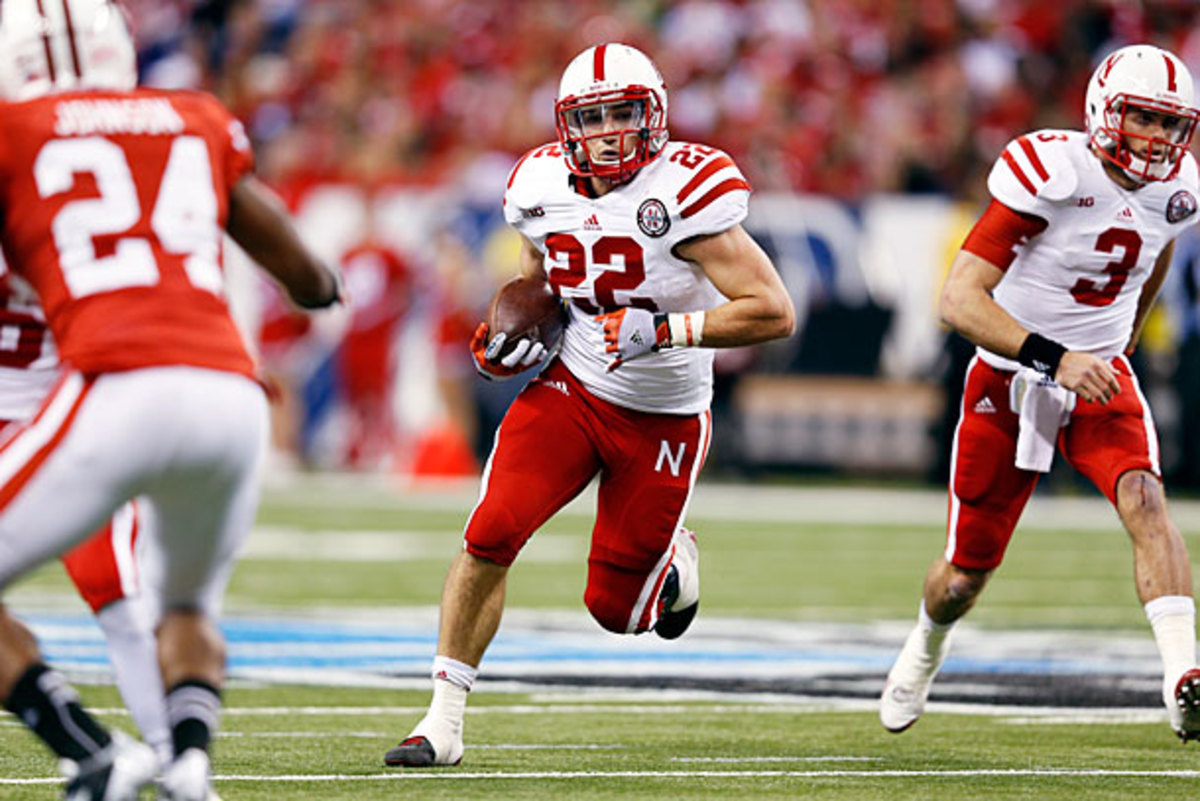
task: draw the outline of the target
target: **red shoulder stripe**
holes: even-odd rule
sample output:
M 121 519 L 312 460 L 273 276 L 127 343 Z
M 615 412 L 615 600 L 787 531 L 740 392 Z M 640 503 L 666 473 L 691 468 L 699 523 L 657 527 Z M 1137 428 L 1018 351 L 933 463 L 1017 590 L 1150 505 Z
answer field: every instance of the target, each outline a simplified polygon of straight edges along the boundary
M 712 189 L 691 205 L 682 210 L 681 218 L 686 219 L 698 213 L 719 198 L 731 191 L 742 189 L 750 192 L 751 188 L 746 181 L 740 178 L 731 178 L 722 182 Z
M 1031 195 L 1037 195 L 1037 189 L 1023 171 L 1009 152 L 1006 150 L 1002 152 L 1002 158 L 1013 172 L 1020 182 Z
M 689 180 L 677 195 L 676 202 L 680 204 L 708 178 L 716 172 L 726 167 L 735 166 L 731 158 L 727 155 L 723 155 L 708 164 Z
M 538 147 L 525 153 L 518 161 L 511 171 L 507 182 L 506 189 L 511 189 L 517 173 L 524 162 L 527 159 L 537 151 Z
M 1033 145 L 1029 140 L 1027 136 L 1022 136 L 1017 139 L 1018 143 L 1034 168 L 1038 176 L 1045 182 L 1049 181 L 1050 176 Z

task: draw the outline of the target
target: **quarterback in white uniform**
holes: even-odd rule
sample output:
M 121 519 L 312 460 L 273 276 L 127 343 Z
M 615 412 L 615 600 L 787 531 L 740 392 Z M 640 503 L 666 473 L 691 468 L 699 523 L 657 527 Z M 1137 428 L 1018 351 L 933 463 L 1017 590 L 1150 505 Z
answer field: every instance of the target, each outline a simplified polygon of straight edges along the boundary
M 962 246 L 941 298 L 942 319 L 979 347 L 968 370 L 951 464 L 950 509 L 946 549 L 927 572 L 919 619 L 889 674 L 881 702 L 881 722 L 892 732 L 904 731 L 922 715 L 931 685 L 946 655 L 953 626 L 972 606 L 1002 557 L 1040 474 L 1049 470 L 1056 450 L 1114 504 L 1133 543 L 1136 586 L 1164 663 L 1163 696 L 1172 728 L 1182 740 L 1200 739 L 1200 671 L 1196 665 L 1195 617 L 1190 564 L 1185 543 L 1166 512 L 1154 422 L 1129 360 L 1170 264 L 1175 236 L 1196 221 L 1200 179 L 1188 147 L 1199 119 L 1190 75 L 1179 58 L 1154 46 L 1136 45 L 1114 51 L 1096 68 L 1084 104 L 1087 132 L 1045 130 L 1018 137 L 1005 148 L 987 180 L 993 201 Z
M 385 764 L 414 767 L 457 763 L 463 755 L 462 725 L 466 698 L 501 616 L 507 571 L 529 536 L 599 475 L 600 487 L 584 600 L 595 621 L 610 631 L 634 634 L 652 630 L 670 640 L 685 633 L 699 602 L 698 552 L 694 535 L 683 527 L 688 501 L 707 452 L 710 422 L 712 348 L 747 345 L 790 335 L 794 325 L 793 307 L 772 263 L 740 225 L 747 212 L 749 185 L 732 160 L 716 148 L 668 141 L 666 89 L 654 63 L 634 48 L 614 43 L 588 48 L 563 73 L 556 109 L 559 142 L 531 150 L 512 169 L 504 201 L 506 219 L 522 234 L 521 274 L 546 280 L 570 312 L 559 352 L 515 400 L 500 426 L 484 475 L 481 497 L 466 526 L 464 549 L 451 567 L 444 589 L 431 709 L 405 740 L 386 754 Z M 471 344 L 479 371 L 489 378 L 507 377 L 544 360 L 543 344 L 524 338 L 505 353 L 505 333 L 491 333 L 483 323 Z

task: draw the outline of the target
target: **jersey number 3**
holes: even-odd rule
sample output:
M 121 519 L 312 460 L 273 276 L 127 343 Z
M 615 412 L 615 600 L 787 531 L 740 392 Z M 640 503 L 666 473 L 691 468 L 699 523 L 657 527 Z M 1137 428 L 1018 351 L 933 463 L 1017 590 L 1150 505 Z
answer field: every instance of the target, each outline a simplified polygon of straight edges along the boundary
M 1132 229 L 1110 228 L 1101 233 L 1097 239 L 1095 250 L 1102 253 L 1112 253 L 1119 247 L 1122 251 L 1121 258 L 1106 265 L 1104 272 L 1111 276 L 1103 286 L 1098 286 L 1090 279 L 1080 278 L 1070 290 L 1077 302 L 1088 306 L 1103 307 L 1112 304 L 1127 280 L 1129 273 L 1137 266 L 1143 239 Z
M 132 235 L 116 238 L 111 255 L 98 255 L 95 238 L 118 236 L 138 226 L 143 214 L 128 158 L 121 146 L 101 137 L 50 140 L 38 153 L 33 167 L 38 193 L 43 199 L 70 191 L 76 184 L 76 174 L 92 174 L 98 196 L 71 200 L 62 206 L 51 225 L 66 288 L 74 298 L 123 288 L 154 285 L 159 282 L 159 270 L 149 237 Z M 173 141 L 149 222 L 150 230 L 166 252 L 185 254 L 184 267 L 189 281 L 195 286 L 220 295 L 223 278 L 219 266 L 220 238 L 217 203 L 207 145 L 199 136 L 180 136 Z

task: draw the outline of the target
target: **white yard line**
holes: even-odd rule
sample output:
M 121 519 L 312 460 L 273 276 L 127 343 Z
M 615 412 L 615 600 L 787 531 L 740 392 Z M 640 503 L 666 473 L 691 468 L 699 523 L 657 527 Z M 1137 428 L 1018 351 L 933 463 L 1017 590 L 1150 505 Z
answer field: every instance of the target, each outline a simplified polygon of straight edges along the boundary
M 976 778 L 980 777 L 1023 778 L 1093 777 L 1114 778 L 1178 778 L 1191 779 L 1200 778 L 1200 770 L 1138 770 L 1047 768 L 1043 769 L 877 770 L 807 770 L 579 771 L 462 772 L 451 769 L 438 769 L 430 771 L 403 771 L 375 774 L 254 775 L 248 774 L 214 775 L 213 782 L 219 785 L 225 783 L 312 783 L 386 781 L 448 781 L 508 779 L 521 780 L 561 780 L 607 778 L 742 779 L 767 778 L 823 779 L 828 778 L 875 780 L 889 778 Z M 59 784 L 63 781 L 60 777 L 46 778 L 0 778 L 0 786 Z

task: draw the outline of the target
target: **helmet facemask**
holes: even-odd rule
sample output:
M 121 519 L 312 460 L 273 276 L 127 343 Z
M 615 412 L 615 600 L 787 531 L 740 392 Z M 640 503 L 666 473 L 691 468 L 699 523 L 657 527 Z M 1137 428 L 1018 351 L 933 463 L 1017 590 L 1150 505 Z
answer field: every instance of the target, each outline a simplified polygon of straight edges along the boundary
M 632 86 L 620 89 L 563 98 L 556 103 L 556 127 L 569 167 L 574 174 L 585 176 L 595 176 L 618 182 L 626 181 L 658 155 L 667 138 L 663 106 L 656 92 L 649 88 Z
M 1176 176 L 1196 129 L 1200 116 L 1196 109 L 1171 103 L 1138 96 L 1119 94 L 1109 98 L 1103 113 L 1103 121 L 1092 134 L 1092 140 L 1103 157 L 1118 166 L 1131 178 L 1139 182 L 1168 181 Z M 1155 121 L 1161 122 L 1161 135 L 1153 136 L 1142 132 Z

